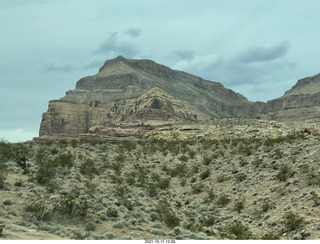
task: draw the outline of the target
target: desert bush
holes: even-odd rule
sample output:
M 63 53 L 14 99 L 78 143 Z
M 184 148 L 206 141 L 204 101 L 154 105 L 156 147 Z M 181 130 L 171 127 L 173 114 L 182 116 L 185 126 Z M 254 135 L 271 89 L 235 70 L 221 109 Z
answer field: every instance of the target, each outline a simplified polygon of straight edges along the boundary
M 306 169 L 304 171 L 305 175 L 306 174 L 305 178 L 308 185 L 311 186 L 319 186 L 320 184 L 320 174 L 313 168 L 315 167 L 308 168 L 310 167 L 306 167 Z
M 137 176 L 135 172 L 130 172 L 132 173 L 126 173 L 125 176 L 125 180 L 127 184 L 132 186 L 135 185 L 136 181 L 136 178 Z
M 207 156 L 206 155 L 203 159 L 203 164 L 207 166 L 208 165 L 212 163 L 212 158 L 211 158 Z
M 155 184 L 148 184 L 146 190 L 148 194 L 150 197 L 154 197 L 158 196 L 158 189 Z
M 115 195 L 119 197 L 120 199 L 124 199 L 127 194 L 131 192 L 131 189 L 128 187 L 124 185 L 119 185 L 115 187 L 114 190 Z
M 54 214 L 54 209 L 49 209 L 44 201 L 40 199 L 36 199 L 38 200 L 29 200 L 29 202 L 25 204 L 24 210 L 26 213 L 26 215 L 24 215 L 28 218 L 32 218 L 41 221 L 47 221 L 51 219 L 53 212 Z
M 194 151 L 189 151 L 188 153 L 190 158 L 193 159 L 195 158 L 196 152 Z
M 57 156 L 54 160 L 54 164 L 57 166 L 65 167 L 69 168 L 73 167 L 74 163 L 73 162 L 73 155 L 70 153 L 64 153 L 66 154 L 61 154 Z
M 202 192 L 203 191 L 205 186 L 203 185 L 205 184 L 199 183 L 195 183 L 197 184 L 193 184 L 191 187 L 191 190 L 193 194 L 198 194 Z
M 39 184 L 46 184 L 48 183 L 56 176 L 57 172 L 66 174 L 69 171 L 62 171 L 65 169 L 69 169 L 74 166 L 73 165 L 73 157 L 71 153 L 66 153 L 58 155 L 52 158 L 48 158 L 45 153 L 39 152 L 39 150 L 36 156 L 36 163 L 38 167 L 36 174 L 36 179 Z
M 237 184 L 238 183 L 243 181 L 247 178 L 246 174 L 242 173 L 240 173 L 235 176 Z
M 94 221 L 90 221 L 86 223 L 85 226 L 85 230 L 88 231 L 95 231 L 97 226 L 96 225 Z
M 169 173 L 170 173 L 171 177 L 177 177 L 175 176 L 181 177 L 185 176 L 187 174 L 188 170 L 188 168 L 186 164 L 185 163 L 182 163 L 175 165 L 173 169 L 171 169 Z
M 234 210 L 238 212 L 239 213 L 244 209 L 245 205 L 245 199 L 239 199 L 241 200 L 237 200 L 234 204 Z
M 54 178 L 57 172 L 57 170 L 52 160 L 45 160 L 47 161 L 43 161 L 40 165 L 39 163 L 35 178 L 39 184 L 45 184 L 47 183 Z
M 289 231 L 297 230 L 302 224 L 303 222 L 303 218 L 298 215 L 299 214 L 294 214 L 294 213 L 290 211 L 284 215 L 282 223 L 284 224 L 285 228 Z
M 263 240 L 280 240 L 280 236 L 279 234 L 275 234 L 275 233 L 270 232 L 268 233 L 263 235 L 260 239 Z
M 174 228 L 180 224 L 180 218 L 176 215 L 174 210 L 172 209 L 170 205 L 166 200 L 162 199 L 161 199 L 156 207 L 156 212 L 158 215 L 159 220 L 163 222 L 170 228 Z
M 136 149 L 136 143 L 134 142 L 127 141 L 123 141 L 120 147 L 123 149 L 127 150 L 128 151 L 132 151 Z
M 223 207 L 227 205 L 231 200 L 228 195 L 223 195 L 221 196 L 217 199 L 217 200 L 216 204 L 221 207 Z
M 295 173 L 295 172 L 291 170 L 291 169 L 288 165 L 284 165 L 280 168 L 280 173 L 279 171 L 277 175 L 276 174 L 276 178 L 280 180 L 280 181 L 284 181 L 284 182 L 288 179 L 292 177 Z
M 115 156 L 115 159 L 114 157 L 115 161 L 120 162 L 124 162 L 125 160 L 125 156 L 122 154 L 117 154 L 119 155 Z
M 30 150 L 25 144 L 21 143 L 17 143 L 12 145 L 9 155 L 10 159 L 11 159 L 16 162 L 23 171 L 24 174 L 26 174 L 30 173 L 29 166 L 30 168 L 30 164 L 27 163 L 28 158 L 29 160 L 30 155 L 29 150 Z
M 269 138 L 265 140 L 264 145 L 268 147 L 274 146 L 276 144 L 283 143 L 281 142 L 286 142 L 288 143 L 293 141 L 294 140 L 299 139 L 303 139 L 304 137 L 304 135 L 300 133 L 298 134 L 292 134 L 287 136 L 275 138 Z
M 123 167 L 121 163 L 119 162 L 113 162 L 110 164 L 110 168 L 114 171 L 115 175 L 116 175 L 120 176 L 121 174 L 122 167 Z
M 202 216 L 199 220 L 200 224 L 206 227 L 209 227 L 213 225 L 217 222 L 217 218 L 213 215 L 211 214 L 207 214 L 209 215 Z
M 320 199 L 318 194 L 314 192 L 311 192 L 312 196 L 311 198 L 313 201 L 313 206 L 315 207 L 320 205 Z
M 7 165 L 4 163 L 0 161 L 0 189 L 4 187 L 4 183 L 7 177 L 8 172 L 7 169 Z
M 234 239 L 239 240 L 245 240 L 252 239 L 252 231 L 251 233 L 248 229 L 248 227 L 244 226 L 240 221 L 227 227 L 227 232 L 229 233 L 230 237 L 231 235 L 235 235 L 237 237 Z
M 269 209 L 273 208 L 273 203 L 272 205 L 271 201 L 267 198 L 263 200 L 262 206 L 262 210 L 263 212 L 267 212 Z
M 4 235 L 4 233 L 3 233 L 5 225 L 4 224 L 0 224 L 0 237 L 3 237 Z
M 200 173 L 200 179 L 203 180 L 209 177 L 210 175 L 210 170 L 208 169 Z
M 78 217 L 85 217 L 87 214 L 89 209 L 89 205 L 86 199 L 79 199 L 76 195 L 68 194 L 70 195 L 63 196 L 60 198 L 58 203 L 56 206 L 57 211 L 61 214 L 69 216 Z
M 118 217 L 118 215 L 119 217 L 118 212 L 115 208 L 109 207 L 106 212 L 106 215 L 109 217 Z
M 240 166 L 243 167 L 247 165 L 248 163 L 248 161 L 243 159 L 241 159 L 239 163 Z
M 178 159 L 183 162 L 187 162 L 189 159 L 187 156 L 183 155 L 178 158 Z
M 0 163 L 3 162 L 5 162 L 9 160 L 10 158 L 10 154 L 12 146 L 12 144 L 3 139 L 0 139 Z
M 88 159 L 81 163 L 81 165 L 79 167 L 79 172 L 83 175 L 90 179 L 92 179 L 97 175 L 99 174 L 99 170 L 98 169 L 95 165 L 94 161 L 92 159 Z

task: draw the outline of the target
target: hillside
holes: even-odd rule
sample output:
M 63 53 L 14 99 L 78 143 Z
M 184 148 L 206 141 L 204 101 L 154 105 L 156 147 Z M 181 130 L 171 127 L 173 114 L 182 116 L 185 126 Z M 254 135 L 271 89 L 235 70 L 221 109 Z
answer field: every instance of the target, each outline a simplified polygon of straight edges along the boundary
M 320 206 L 319 121 L 281 123 L 253 119 L 233 119 L 216 119 L 207 124 L 169 126 L 148 132 L 147 138 L 136 142 L 132 141 L 63 141 L 30 142 L 19 144 L 0 143 L 0 239 L 169 239 L 315 239 L 320 238 Z M 24 168 L 24 161 L 30 166 Z

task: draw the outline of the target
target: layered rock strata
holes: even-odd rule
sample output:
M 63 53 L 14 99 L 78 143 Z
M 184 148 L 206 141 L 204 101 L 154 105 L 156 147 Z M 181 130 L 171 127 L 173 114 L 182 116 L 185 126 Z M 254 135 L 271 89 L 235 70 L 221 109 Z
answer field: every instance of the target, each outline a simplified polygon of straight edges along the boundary
M 192 123 L 198 123 L 213 118 L 237 117 L 244 118 L 258 118 L 283 121 L 312 119 L 320 117 L 320 74 L 318 75 L 299 80 L 295 86 L 281 97 L 267 102 L 250 102 L 243 96 L 225 87 L 218 82 L 208 81 L 201 78 L 181 71 L 177 71 L 149 60 L 131 60 L 120 56 L 114 59 L 107 60 L 96 75 L 84 77 L 77 82 L 76 89 L 68 91 L 64 97 L 49 102 L 48 111 L 43 116 L 38 139 L 66 139 L 71 138 L 94 139 L 140 139 L 149 131 L 170 125 Z

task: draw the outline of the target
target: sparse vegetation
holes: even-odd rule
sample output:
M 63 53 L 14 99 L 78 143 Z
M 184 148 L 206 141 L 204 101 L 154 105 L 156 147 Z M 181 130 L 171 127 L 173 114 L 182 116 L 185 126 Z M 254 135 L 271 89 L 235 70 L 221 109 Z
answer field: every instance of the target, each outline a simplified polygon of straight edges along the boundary
M 285 227 L 288 231 L 293 231 L 297 229 L 301 226 L 303 222 L 303 218 L 299 216 L 300 215 L 294 213 L 290 211 L 291 212 L 286 213 L 283 218 L 283 223 Z
M 5 193 L 0 212 L 5 217 L 0 219 L 0 223 L 13 219 L 18 223 L 19 216 L 23 216 L 24 225 L 29 229 L 44 230 L 61 237 L 77 239 L 119 239 L 133 232 L 133 238 L 144 237 L 144 234 L 159 238 L 199 239 L 261 239 L 265 240 L 290 239 L 296 234 L 302 235 L 294 238 L 309 239 L 314 238 L 319 232 L 316 225 L 316 219 L 311 213 L 316 213 L 320 204 L 319 189 L 319 167 L 317 155 L 317 145 L 320 139 L 316 136 L 285 136 L 280 139 L 261 139 L 257 138 L 212 140 L 202 139 L 191 141 L 144 140 L 135 142 L 124 141 L 94 142 L 63 141 L 55 142 L 39 142 L 16 144 L 0 141 L 0 194 Z M 26 148 L 28 152 L 25 162 L 28 166 L 29 174 L 9 155 L 13 148 Z M 107 226 L 115 229 L 113 234 L 97 234 Z M 309 235 L 311 228 L 314 232 Z
M 253 238 L 252 234 L 253 233 L 248 230 L 248 227 L 244 226 L 240 221 L 229 226 L 227 229 L 229 235 L 232 239 L 232 235 L 234 235 L 237 237 L 234 239 L 239 240 L 248 240 Z

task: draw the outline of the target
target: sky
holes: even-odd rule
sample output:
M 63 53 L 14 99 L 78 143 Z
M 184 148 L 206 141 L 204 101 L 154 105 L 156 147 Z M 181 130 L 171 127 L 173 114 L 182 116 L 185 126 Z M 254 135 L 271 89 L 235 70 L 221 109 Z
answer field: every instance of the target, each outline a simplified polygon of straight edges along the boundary
M 299 79 L 319 73 L 320 41 L 320 1 L 314 0 L 185 0 L 0 0 L 0 85 L 0 138 L 13 142 L 29 140 L 38 135 L 42 115 L 47 109 L 49 100 L 59 99 L 64 96 L 66 91 L 74 89 L 77 81 L 82 77 L 96 74 L 105 61 L 121 55 L 131 59 L 150 59 L 174 69 L 194 74 L 205 79 L 222 83 L 226 87 L 243 95 L 252 101 L 268 101 L 281 96 L 295 84 Z

